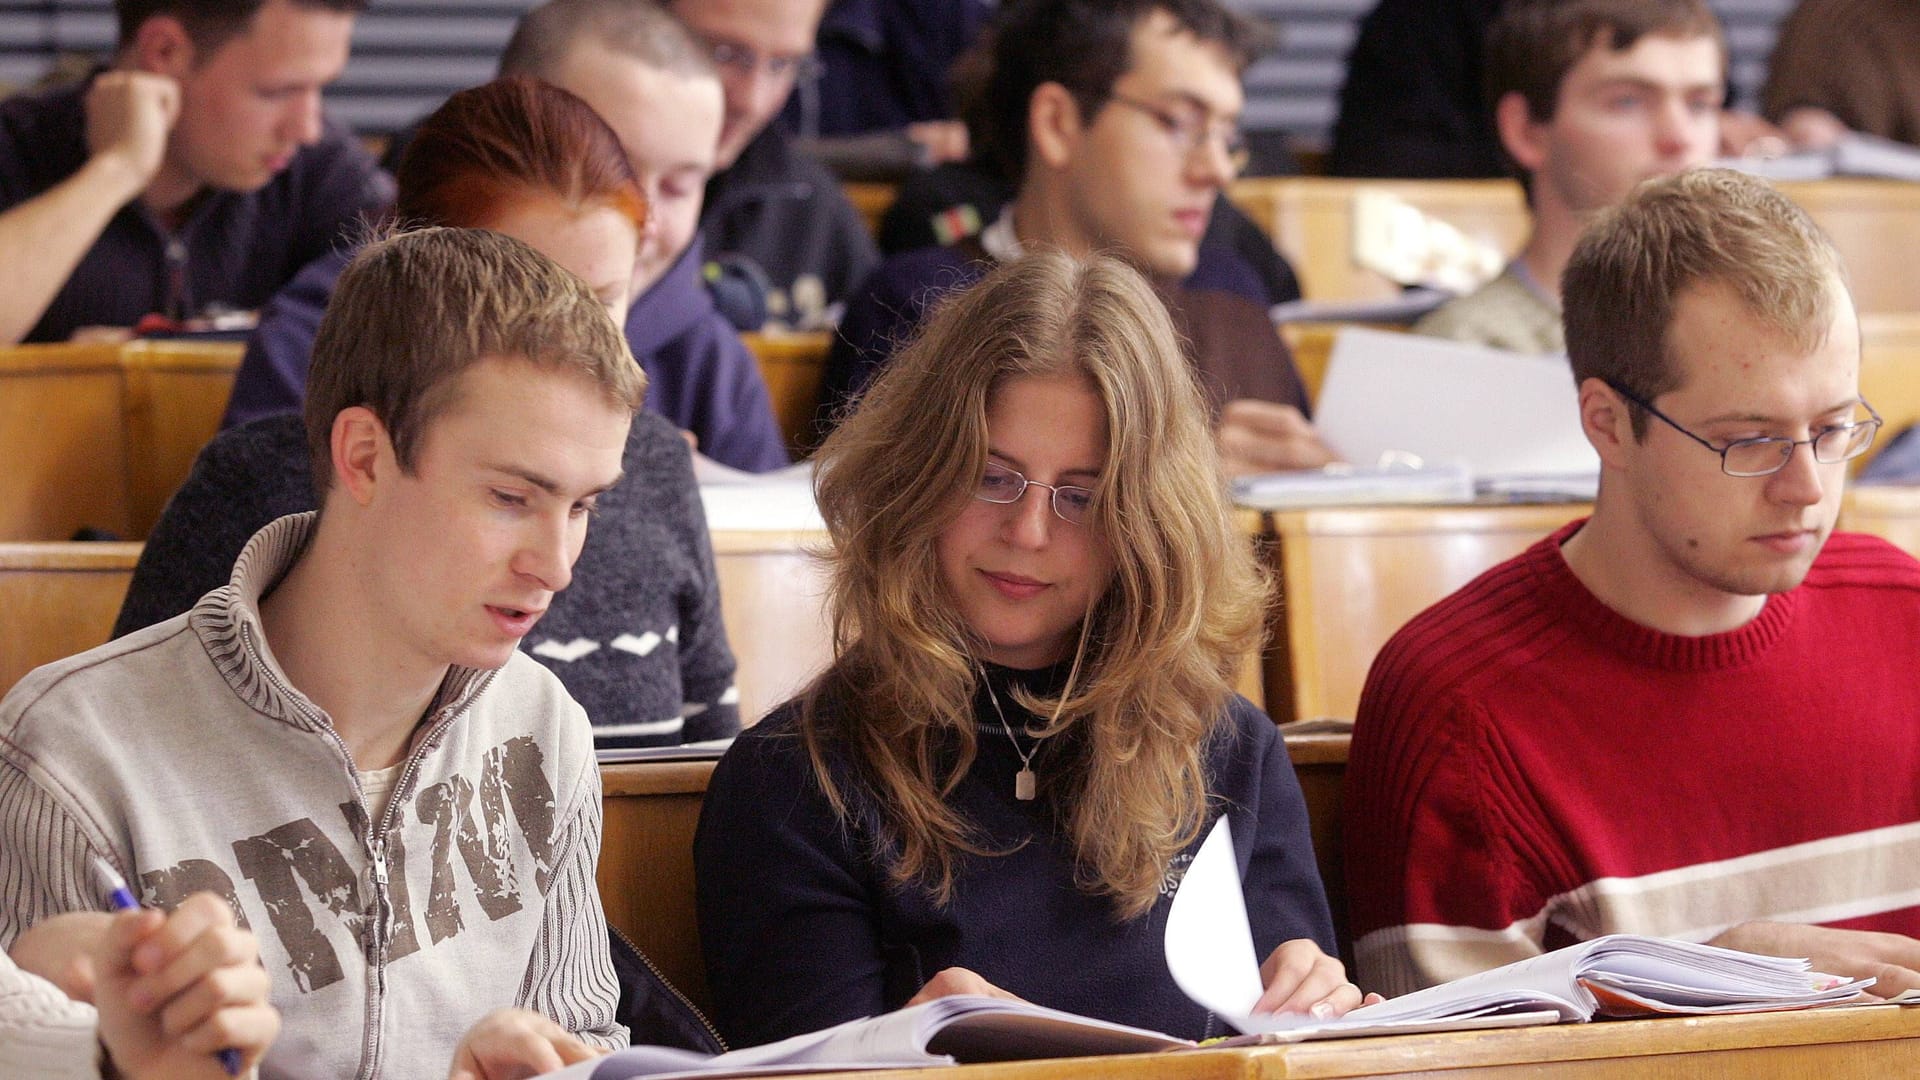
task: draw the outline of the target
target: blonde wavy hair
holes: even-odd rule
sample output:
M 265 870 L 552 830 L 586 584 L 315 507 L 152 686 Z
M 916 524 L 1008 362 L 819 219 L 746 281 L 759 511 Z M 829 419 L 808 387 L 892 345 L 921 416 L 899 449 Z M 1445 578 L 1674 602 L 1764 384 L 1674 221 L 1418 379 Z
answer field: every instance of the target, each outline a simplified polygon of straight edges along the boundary
M 1021 705 L 1053 720 L 1037 730 L 1047 762 L 1042 788 L 1073 848 L 1079 887 L 1113 897 L 1120 918 L 1135 918 L 1153 905 L 1168 861 L 1196 839 L 1207 818 L 1204 752 L 1231 694 L 1236 667 L 1258 645 L 1269 584 L 1232 520 L 1206 409 L 1163 304 L 1140 275 L 1117 260 L 1044 253 L 1010 263 L 946 301 L 888 366 L 817 454 L 816 494 L 832 538 L 830 596 L 837 660 L 802 695 L 798 722 L 817 777 L 842 820 L 851 819 L 856 798 L 872 798 L 893 880 L 924 886 L 940 905 L 951 899 L 956 852 L 993 856 L 946 800 L 973 763 L 977 747 L 972 706 L 983 643 L 964 622 L 940 571 L 935 542 L 969 503 L 987 460 L 989 397 L 1011 378 L 1068 374 L 1085 377 L 1101 400 L 1107 420 L 1107 453 L 1087 524 L 1110 550 L 1114 568 L 1108 587 L 1091 604 L 1068 681 L 1057 699 L 1020 695 Z

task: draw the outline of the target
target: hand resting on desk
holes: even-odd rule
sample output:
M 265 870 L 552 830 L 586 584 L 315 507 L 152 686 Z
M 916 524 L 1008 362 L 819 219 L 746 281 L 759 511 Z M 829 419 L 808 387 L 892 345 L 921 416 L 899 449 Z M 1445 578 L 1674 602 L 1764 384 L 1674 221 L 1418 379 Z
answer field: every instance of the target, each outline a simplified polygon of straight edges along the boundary
M 1707 943 L 1764 955 L 1809 959 L 1813 971 L 1850 978 L 1874 978 L 1878 981 L 1866 992 L 1877 997 L 1892 997 L 1908 990 L 1920 989 L 1920 940 L 1894 933 L 1839 929 L 1810 925 L 1755 921 L 1734 926 Z

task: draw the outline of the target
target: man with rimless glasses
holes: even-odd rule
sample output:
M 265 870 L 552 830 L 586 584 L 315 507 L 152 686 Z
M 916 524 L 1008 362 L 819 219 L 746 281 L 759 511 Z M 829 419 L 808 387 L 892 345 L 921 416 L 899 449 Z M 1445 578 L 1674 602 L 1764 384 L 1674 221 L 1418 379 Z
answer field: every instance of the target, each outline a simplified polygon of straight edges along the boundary
M 1239 120 L 1245 98 L 1239 78 L 1261 44 L 1259 30 L 1213 0 L 1008 0 L 996 17 L 984 103 L 969 124 L 995 173 L 1018 179 L 1014 200 L 976 238 L 896 256 L 884 262 L 850 303 L 828 364 L 823 425 L 877 373 L 940 296 L 978 281 L 996 264 L 1042 248 L 1121 257 L 1154 282 L 1188 343 L 1188 356 L 1218 416 L 1218 439 L 1229 469 L 1238 473 L 1316 467 L 1333 458 L 1306 417 L 1304 388 L 1261 303 L 1262 287 L 1253 270 L 1235 257 L 1199 268 L 1201 241 L 1220 190 L 1248 163 Z
M 1360 982 L 1393 994 L 1612 932 L 1645 932 L 1812 960 L 1815 971 L 1877 978 L 1876 995 L 1920 987 L 1920 665 L 1920 563 L 1876 538 L 1833 532 L 1850 461 L 1870 449 L 1882 421 L 1859 392 L 1860 331 L 1837 254 L 1805 214 L 1764 183 L 1729 171 L 1701 170 L 1647 183 L 1598 220 L 1576 246 L 1563 284 L 1566 332 L 1583 427 L 1603 464 L 1594 512 L 1476 580 L 1405 626 L 1376 659 L 1362 696 L 1347 776 L 1347 863 Z

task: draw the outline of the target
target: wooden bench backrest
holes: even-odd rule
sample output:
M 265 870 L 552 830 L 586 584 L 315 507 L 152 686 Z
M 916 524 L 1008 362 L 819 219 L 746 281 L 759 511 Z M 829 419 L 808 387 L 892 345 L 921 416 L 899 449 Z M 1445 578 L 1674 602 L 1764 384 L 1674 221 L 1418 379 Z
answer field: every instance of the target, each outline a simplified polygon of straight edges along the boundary
M 1873 454 L 1882 449 L 1902 430 L 1920 421 L 1920 313 L 1906 315 L 1888 314 L 1865 314 L 1861 316 L 1862 354 L 1860 377 L 1861 394 L 1876 408 L 1886 422 L 1875 443 Z
M 0 349 L 0 460 L 6 461 L 7 481 L 0 485 L 0 541 L 68 540 L 79 528 L 100 529 L 124 538 L 144 538 L 172 493 L 185 478 L 200 447 L 216 433 L 242 353 L 240 343 L 136 342 L 125 345 L 32 345 Z
M 1912 555 L 1920 558 L 1920 486 L 1866 487 L 1854 486 L 1845 495 L 1838 528 L 1879 536 Z
M 0 543 L 0 625 L 0 696 L 32 669 L 107 642 L 142 546 L 138 543 L 48 542 L 44 543 Z
M 1267 669 L 1269 711 L 1280 721 L 1326 717 L 1352 720 L 1369 666 L 1385 642 L 1413 616 L 1587 510 L 1586 505 L 1395 507 L 1289 511 L 1274 513 L 1284 637 Z
M 1503 252 L 1516 252 L 1527 236 L 1531 220 L 1517 182 L 1502 180 L 1417 181 L 1292 177 L 1243 179 L 1230 186 L 1227 195 L 1265 229 L 1299 274 L 1305 297 L 1315 300 L 1385 299 L 1399 289 L 1382 275 L 1354 266 L 1354 198 L 1362 190 L 1389 194 Z M 1781 190 L 1805 209 L 1832 238 L 1847 266 L 1857 307 L 1866 312 L 1907 312 L 1920 310 L 1907 261 L 1920 246 L 1920 185 L 1891 181 L 1838 179 L 1779 184 Z
M 0 484 L 0 541 L 67 540 L 80 528 L 96 528 L 124 536 L 131 534 L 126 467 L 126 438 L 122 420 L 123 374 L 114 345 L 0 348 L 0 462 L 4 462 L 5 479 Z

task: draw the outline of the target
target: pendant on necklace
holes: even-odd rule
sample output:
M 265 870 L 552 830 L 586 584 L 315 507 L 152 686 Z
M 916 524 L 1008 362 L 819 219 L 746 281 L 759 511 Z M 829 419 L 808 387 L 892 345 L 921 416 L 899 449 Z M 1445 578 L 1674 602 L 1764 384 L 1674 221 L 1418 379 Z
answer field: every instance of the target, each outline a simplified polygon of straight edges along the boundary
M 1036 779 L 1035 774 L 1030 767 L 1024 767 L 1016 774 L 1015 793 L 1016 799 L 1022 801 L 1033 801 L 1036 797 Z

